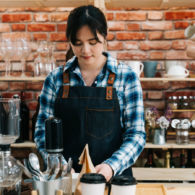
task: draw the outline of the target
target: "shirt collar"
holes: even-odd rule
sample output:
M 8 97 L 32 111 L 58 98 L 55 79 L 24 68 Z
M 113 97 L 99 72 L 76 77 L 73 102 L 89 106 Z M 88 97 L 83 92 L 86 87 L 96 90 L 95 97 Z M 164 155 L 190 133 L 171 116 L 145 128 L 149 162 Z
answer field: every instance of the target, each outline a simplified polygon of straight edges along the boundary
M 103 54 L 107 57 L 107 69 L 116 74 L 117 72 L 117 67 L 118 63 L 116 59 L 111 56 L 108 52 L 104 52 Z M 67 61 L 65 66 L 64 67 L 64 71 L 65 71 L 69 69 L 73 69 L 71 70 L 75 69 L 76 66 L 78 66 L 77 59 L 77 57 L 75 56 L 73 57 L 69 60 Z

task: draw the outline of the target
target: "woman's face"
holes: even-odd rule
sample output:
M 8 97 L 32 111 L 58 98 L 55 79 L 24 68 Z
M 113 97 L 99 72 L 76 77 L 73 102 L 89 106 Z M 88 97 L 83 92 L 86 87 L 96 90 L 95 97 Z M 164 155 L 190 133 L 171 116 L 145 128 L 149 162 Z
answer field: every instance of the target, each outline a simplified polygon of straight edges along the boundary
M 79 64 L 82 65 L 94 65 L 98 63 L 102 58 L 103 57 L 102 53 L 104 50 L 104 46 L 105 40 L 103 36 L 101 34 L 97 33 L 98 38 L 100 42 L 98 42 L 88 26 L 87 25 L 82 27 L 79 29 L 76 35 L 76 41 L 74 45 L 71 42 L 71 46 L 74 53 L 77 56 Z

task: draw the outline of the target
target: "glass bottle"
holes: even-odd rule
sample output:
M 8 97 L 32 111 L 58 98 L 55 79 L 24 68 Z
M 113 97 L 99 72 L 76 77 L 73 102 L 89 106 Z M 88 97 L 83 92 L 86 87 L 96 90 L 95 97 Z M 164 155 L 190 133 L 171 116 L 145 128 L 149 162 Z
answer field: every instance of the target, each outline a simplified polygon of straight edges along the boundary
M 170 168 L 170 152 L 168 150 L 166 153 L 165 164 L 166 169 L 167 168 Z
M 10 145 L 0 145 L 0 194 L 5 195 L 19 195 L 21 192 L 21 183 L 22 173 L 22 169 L 17 163 L 16 159 L 11 156 L 10 151 Z
M 185 152 L 183 148 L 180 154 L 180 166 L 181 168 L 185 168 Z
M 29 140 L 29 118 L 30 112 L 28 107 L 24 99 L 25 98 L 24 93 L 22 90 L 21 95 L 21 101 L 20 110 L 21 124 L 20 137 L 18 141 L 19 142 L 23 142 Z
M 181 109 L 189 109 L 189 101 L 187 96 L 183 96 L 182 98 Z
M 33 116 L 32 117 L 32 140 L 34 140 L 34 137 L 35 127 L 38 115 L 40 106 L 40 96 L 38 96 L 38 102 L 36 108 L 36 110 Z
M 171 149 L 170 151 L 170 168 L 175 168 L 176 167 L 174 162 L 173 159 L 173 154 Z
M 186 168 L 194 168 L 195 166 L 192 160 L 192 151 L 193 150 L 189 149 L 187 151 L 187 161 L 185 165 Z
M 147 167 L 155 167 L 155 165 L 153 159 L 153 153 L 152 149 L 149 149 L 148 152 L 147 156 L 147 160 L 144 166 Z
M 177 96 L 169 96 L 168 101 L 168 105 L 167 105 L 171 110 L 175 110 L 178 109 L 178 105 Z

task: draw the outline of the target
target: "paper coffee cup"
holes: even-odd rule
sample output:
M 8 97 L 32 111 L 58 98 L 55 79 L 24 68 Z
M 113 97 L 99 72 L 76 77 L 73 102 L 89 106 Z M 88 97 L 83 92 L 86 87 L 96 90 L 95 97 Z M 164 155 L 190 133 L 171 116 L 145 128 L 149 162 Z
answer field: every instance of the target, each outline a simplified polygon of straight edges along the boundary
M 83 174 L 80 180 L 81 184 L 81 189 L 82 195 L 104 195 L 106 179 L 105 178 L 102 174 L 92 173 L 86 173 L 88 174 Z
M 113 177 L 112 181 L 111 182 L 111 189 L 112 195 L 120 195 L 118 194 L 125 195 L 135 195 L 136 193 L 136 185 L 137 183 L 135 178 L 134 177 L 130 177 L 124 176 L 120 175 L 122 176 L 117 176 Z

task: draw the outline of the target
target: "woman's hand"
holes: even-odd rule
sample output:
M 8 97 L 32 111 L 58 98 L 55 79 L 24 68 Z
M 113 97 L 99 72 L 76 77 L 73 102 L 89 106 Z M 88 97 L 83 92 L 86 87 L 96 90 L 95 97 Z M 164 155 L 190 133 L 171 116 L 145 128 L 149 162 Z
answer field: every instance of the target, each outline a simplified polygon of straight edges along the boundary
M 97 173 L 104 175 L 104 177 L 105 177 L 107 182 L 110 180 L 113 175 L 113 171 L 111 167 L 107 164 L 100 164 L 95 167 Z

